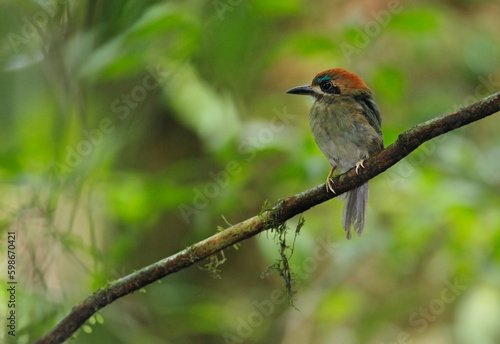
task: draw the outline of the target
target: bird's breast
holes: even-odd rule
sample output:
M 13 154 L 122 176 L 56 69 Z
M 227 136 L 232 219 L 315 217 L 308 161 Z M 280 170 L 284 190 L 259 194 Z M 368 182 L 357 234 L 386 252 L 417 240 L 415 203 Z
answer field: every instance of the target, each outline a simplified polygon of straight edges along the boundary
M 362 159 L 369 157 L 370 145 L 373 144 L 374 137 L 378 135 L 365 118 L 360 114 L 359 105 L 347 102 L 329 103 L 316 102 L 310 112 L 310 125 L 316 143 L 332 165 L 338 166 L 339 170 L 343 172 L 355 166 L 356 162 Z

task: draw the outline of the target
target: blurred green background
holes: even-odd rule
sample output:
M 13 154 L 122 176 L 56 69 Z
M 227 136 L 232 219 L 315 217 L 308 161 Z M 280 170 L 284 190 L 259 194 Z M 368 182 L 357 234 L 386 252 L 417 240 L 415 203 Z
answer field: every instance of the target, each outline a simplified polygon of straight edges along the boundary
M 6 254 L 8 230 L 17 233 L 17 337 L 7 336 L 2 324 L 0 340 L 7 343 L 29 343 L 43 335 L 67 314 L 73 305 L 106 283 L 170 255 L 233 224 L 259 213 L 264 205 L 322 183 L 330 167 L 313 140 L 307 123 L 311 99 L 284 94 L 287 89 L 310 82 L 317 72 L 340 66 L 360 75 L 373 90 L 382 114 L 385 145 L 392 143 L 398 134 L 414 125 L 463 106 L 500 90 L 500 1 L 358 1 L 242 0 L 124 1 L 5 0 L 0 2 L 0 217 L 3 258 Z M 205 262 L 170 276 L 99 311 L 76 335 L 73 343 L 500 343 L 500 115 L 495 115 L 427 143 L 391 169 L 372 180 L 367 222 L 363 237 L 346 241 L 341 226 L 342 203 L 334 199 L 307 212 L 290 261 L 295 280 L 294 308 L 287 302 L 279 273 L 266 269 L 277 261 L 279 247 L 273 233 L 264 234 L 223 251 L 226 262 L 209 272 Z M 0 315 L 7 315 L 7 266 L 2 257 Z M 298 220 L 288 222 L 292 234 Z

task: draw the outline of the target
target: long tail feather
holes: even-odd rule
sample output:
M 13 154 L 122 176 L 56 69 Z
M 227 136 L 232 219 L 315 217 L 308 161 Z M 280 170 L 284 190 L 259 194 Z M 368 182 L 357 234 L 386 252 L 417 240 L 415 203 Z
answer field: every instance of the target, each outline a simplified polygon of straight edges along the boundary
M 343 210 L 342 224 L 344 229 L 346 233 L 346 238 L 351 240 L 351 234 L 350 230 L 353 226 L 355 233 L 360 237 L 364 228 L 366 208 L 368 199 L 369 189 L 368 182 L 361 186 L 356 189 L 349 191 L 347 194 Z

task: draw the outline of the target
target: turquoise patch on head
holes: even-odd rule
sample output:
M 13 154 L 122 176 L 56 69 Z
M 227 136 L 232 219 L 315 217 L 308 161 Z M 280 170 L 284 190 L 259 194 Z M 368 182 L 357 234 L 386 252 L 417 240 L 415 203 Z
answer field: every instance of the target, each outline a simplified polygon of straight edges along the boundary
M 318 82 L 322 82 L 323 81 L 328 80 L 331 78 L 327 75 L 325 75 L 323 76 L 319 78 L 318 77 Z

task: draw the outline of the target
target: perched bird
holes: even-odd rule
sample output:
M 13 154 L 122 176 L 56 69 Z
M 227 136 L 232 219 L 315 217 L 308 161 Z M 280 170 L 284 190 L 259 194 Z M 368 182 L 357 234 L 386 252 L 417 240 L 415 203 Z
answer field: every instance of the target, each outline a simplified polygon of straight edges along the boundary
M 357 173 L 360 167 L 364 167 L 363 161 L 377 154 L 384 149 L 381 127 L 381 117 L 377 106 L 373 98 L 373 93 L 357 75 L 340 68 L 335 68 L 317 74 L 310 85 L 300 86 L 290 89 L 285 93 L 314 96 L 315 101 L 309 115 L 310 125 L 315 141 L 332 166 L 326 180 L 326 190 L 335 193 L 331 177 L 336 169 L 343 173 L 354 167 Z M 347 239 L 351 238 L 351 226 L 359 236 L 364 229 L 366 207 L 368 196 L 368 182 L 347 193 L 343 213 L 342 223 Z

